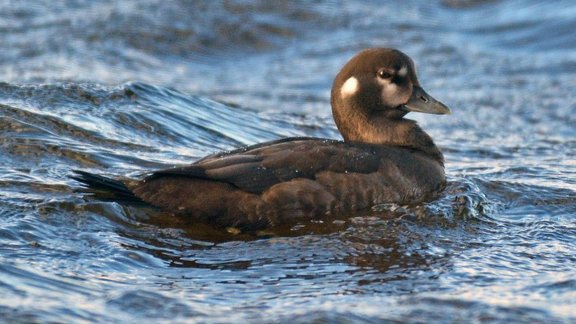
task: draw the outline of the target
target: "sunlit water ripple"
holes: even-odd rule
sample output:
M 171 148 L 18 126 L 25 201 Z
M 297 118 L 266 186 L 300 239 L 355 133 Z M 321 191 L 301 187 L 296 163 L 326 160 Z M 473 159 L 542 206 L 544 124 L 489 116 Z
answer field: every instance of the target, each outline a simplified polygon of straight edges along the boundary
M 432 1 L 298 2 L 234 1 L 192 5 L 185 1 L 87 2 L 73 0 L 59 4 L 49 1 L 0 3 L 0 27 L 3 49 L 0 53 L 0 161 L 0 319 L 9 322 L 154 322 L 159 320 L 213 322 L 245 321 L 272 322 L 423 321 L 576 322 L 576 128 L 576 6 L 573 1 Z M 213 152 L 288 136 L 340 137 L 329 114 L 329 87 L 340 66 L 356 51 L 371 46 L 399 47 L 415 59 L 423 87 L 453 109 L 451 117 L 415 116 L 445 153 L 449 185 L 440 200 L 419 206 L 384 205 L 340 219 L 276 229 L 262 236 L 232 235 L 166 217 L 156 210 L 88 199 L 75 190 L 80 186 L 68 177 L 74 168 L 117 177 L 138 176 L 151 170 L 185 164 Z

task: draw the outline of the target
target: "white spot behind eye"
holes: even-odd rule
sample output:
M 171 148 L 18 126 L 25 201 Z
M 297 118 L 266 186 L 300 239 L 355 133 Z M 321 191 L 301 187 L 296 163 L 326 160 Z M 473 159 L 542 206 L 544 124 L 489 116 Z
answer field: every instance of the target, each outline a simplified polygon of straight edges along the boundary
M 401 77 L 405 77 L 407 73 L 407 67 L 405 66 L 403 66 L 399 69 L 398 74 Z
M 357 92 L 359 83 L 357 79 L 354 77 L 349 77 L 344 83 L 341 88 L 341 94 L 344 98 L 345 97 L 355 94 Z

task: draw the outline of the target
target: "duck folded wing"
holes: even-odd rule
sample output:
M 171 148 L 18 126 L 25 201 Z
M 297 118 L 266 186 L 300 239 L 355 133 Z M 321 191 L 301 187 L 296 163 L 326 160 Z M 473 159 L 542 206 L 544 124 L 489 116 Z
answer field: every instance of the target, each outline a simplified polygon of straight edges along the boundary
M 226 153 L 222 153 L 207 157 L 189 166 L 168 169 L 155 172 L 146 178 L 146 182 L 166 177 L 186 177 L 216 181 L 228 183 L 244 191 L 259 194 L 276 184 L 298 178 L 315 179 L 317 173 L 325 171 L 340 173 L 370 173 L 378 170 L 380 163 L 380 157 L 371 145 L 355 145 L 332 140 L 313 140 L 296 138 L 289 140 L 284 140 L 245 148 Z

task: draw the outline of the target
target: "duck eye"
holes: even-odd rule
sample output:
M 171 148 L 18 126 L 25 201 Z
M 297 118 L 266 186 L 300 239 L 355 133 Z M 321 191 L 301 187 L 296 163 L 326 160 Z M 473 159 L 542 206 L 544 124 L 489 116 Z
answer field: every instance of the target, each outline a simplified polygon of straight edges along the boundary
M 378 77 L 382 79 L 388 79 L 392 78 L 392 74 L 389 72 L 383 69 L 382 69 L 378 71 Z

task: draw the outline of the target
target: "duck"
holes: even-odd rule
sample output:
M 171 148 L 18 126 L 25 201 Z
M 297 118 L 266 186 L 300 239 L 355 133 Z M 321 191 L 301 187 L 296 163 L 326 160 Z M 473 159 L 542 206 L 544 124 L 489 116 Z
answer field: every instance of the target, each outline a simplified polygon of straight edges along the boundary
M 73 177 L 85 189 L 94 195 L 106 193 L 107 200 L 140 202 L 163 210 L 172 216 L 188 218 L 191 222 L 202 222 L 218 228 L 234 228 L 243 231 L 251 231 L 338 215 L 346 215 L 382 204 L 414 205 L 436 199 L 446 186 L 443 155 L 430 136 L 413 120 L 405 118 L 408 113 L 449 114 L 451 109 L 427 93 L 419 84 L 413 60 L 400 50 L 389 48 L 370 48 L 359 52 L 346 63 L 334 79 L 331 91 L 332 116 L 343 140 L 303 137 L 290 137 L 211 154 L 191 164 L 152 172 L 139 179 L 114 179 L 75 169 Z

